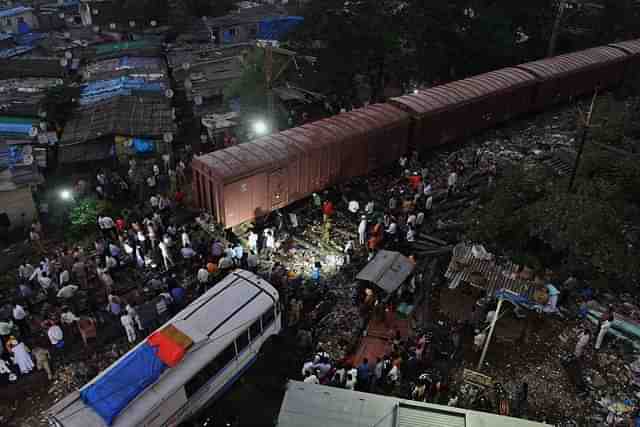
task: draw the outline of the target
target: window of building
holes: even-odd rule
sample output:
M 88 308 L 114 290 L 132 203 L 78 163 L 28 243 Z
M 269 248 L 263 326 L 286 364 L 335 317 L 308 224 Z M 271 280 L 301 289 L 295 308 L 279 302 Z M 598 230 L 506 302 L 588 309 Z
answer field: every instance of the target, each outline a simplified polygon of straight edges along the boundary
M 269 327 L 274 320 L 275 318 L 275 314 L 273 308 L 270 308 L 268 311 L 263 314 L 262 319 L 262 323 L 263 329 L 265 329 Z
M 251 341 L 252 340 L 254 340 L 258 338 L 261 334 L 261 326 L 260 319 L 258 319 L 249 327 Z
M 221 370 L 235 358 L 236 354 L 235 347 L 232 342 L 227 348 L 208 364 L 189 380 L 185 385 L 185 391 L 188 398 L 196 393 Z
M 247 347 L 249 343 L 249 339 L 248 330 L 244 330 L 236 339 L 236 346 L 238 353 L 239 353 Z

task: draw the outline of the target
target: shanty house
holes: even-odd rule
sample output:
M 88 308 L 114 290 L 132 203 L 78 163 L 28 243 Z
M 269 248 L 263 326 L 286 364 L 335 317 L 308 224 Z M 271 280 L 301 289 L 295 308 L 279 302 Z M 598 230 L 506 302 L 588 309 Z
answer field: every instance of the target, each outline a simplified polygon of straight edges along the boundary
M 109 31 L 133 31 L 137 29 L 151 28 L 167 24 L 168 20 L 168 10 L 166 1 L 157 0 L 157 7 L 150 8 L 146 7 L 146 2 L 128 2 L 123 8 L 123 2 L 112 0 L 80 0 L 80 15 L 83 26 L 96 26 L 101 29 Z
M 34 29 L 38 28 L 38 22 L 36 17 L 33 12 L 33 8 L 24 6 L 17 6 L 0 10 L 0 31 L 11 33 L 26 33 L 30 32 Z

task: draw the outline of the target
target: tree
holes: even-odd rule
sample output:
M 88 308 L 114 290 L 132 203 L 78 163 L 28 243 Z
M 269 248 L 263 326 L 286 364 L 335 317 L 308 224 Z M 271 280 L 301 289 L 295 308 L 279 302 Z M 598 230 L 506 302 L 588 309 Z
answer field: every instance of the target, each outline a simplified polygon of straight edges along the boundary
M 73 206 L 69 214 L 70 227 L 71 235 L 78 238 L 83 237 L 95 230 L 98 215 L 103 214 L 109 214 L 112 208 L 111 204 L 107 202 L 98 200 L 94 198 L 85 198 L 77 202 L 76 206 Z

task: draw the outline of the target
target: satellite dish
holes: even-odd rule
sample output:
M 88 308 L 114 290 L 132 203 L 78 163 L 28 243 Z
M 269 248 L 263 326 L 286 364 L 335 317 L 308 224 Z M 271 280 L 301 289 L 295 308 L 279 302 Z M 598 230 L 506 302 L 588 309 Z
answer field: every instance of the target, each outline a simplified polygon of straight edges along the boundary
M 65 57 L 66 59 L 70 59 L 74 56 L 73 55 L 71 51 L 66 51 L 65 53 Z
M 70 32 L 65 32 L 64 31 L 63 36 L 66 39 L 70 39 L 71 37 L 71 36 Z
M 32 127 L 29 131 L 29 136 L 34 137 L 36 137 L 38 134 L 38 129 L 36 127 Z
M 187 78 L 184 82 L 184 85 L 187 90 L 191 90 L 193 86 L 192 82 L 191 80 Z
M 198 95 L 194 97 L 194 101 L 196 105 L 201 105 L 203 102 L 202 96 Z
M 152 20 L 150 23 L 151 26 L 153 27 L 157 26 L 157 22 L 156 20 Z
M 95 25 L 97 26 L 93 26 L 93 31 L 96 33 L 98 33 L 100 30 L 99 26 Z
M 29 154 L 27 154 L 23 156 L 23 161 L 25 165 L 29 165 L 33 164 L 34 160 L 34 159 L 33 155 Z
M 173 134 L 170 132 L 165 132 L 163 136 L 163 140 L 167 143 L 171 143 L 173 140 Z
M 171 89 L 167 89 L 165 92 L 165 96 L 168 98 L 173 98 L 174 94 L 174 91 Z
M 99 10 L 95 8 L 93 10 L 92 8 L 92 13 L 93 15 L 97 15 L 99 14 Z
M 86 40 L 82 40 L 81 39 L 80 44 L 82 47 L 86 47 L 88 46 L 88 42 Z
M 41 130 L 46 131 L 47 129 L 47 123 L 45 121 L 41 121 L 39 124 Z
M 66 67 L 68 64 L 68 60 L 65 58 L 61 58 L 60 60 L 60 64 L 62 67 Z
M 188 70 L 190 67 L 191 66 L 190 63 L 186 62 L 182 64 L 182 68 L 185 70 Z
M 131 20 L 130 22 L 129 20 L 129 26 L 132 28 L 134 28 L 136 25 L 135 21 Z
M 65 18 L 65 14 L 62 12 L 58 14 L 58 16 L 60 19 L 64 19 Z
M 115 30 L 116 28 L 116 23 L 110 23 L 109 25 L 110 29 Z

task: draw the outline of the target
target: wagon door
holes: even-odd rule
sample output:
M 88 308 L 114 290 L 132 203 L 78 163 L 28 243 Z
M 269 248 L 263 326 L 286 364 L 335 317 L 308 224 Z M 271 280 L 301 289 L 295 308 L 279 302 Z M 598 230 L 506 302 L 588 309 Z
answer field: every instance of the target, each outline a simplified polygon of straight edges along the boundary
M 288 181 L 285 169 L 279 169 L 269 174 L 268 185 L 271 209 L 276 209 L 281 207 L 288 202 Z

